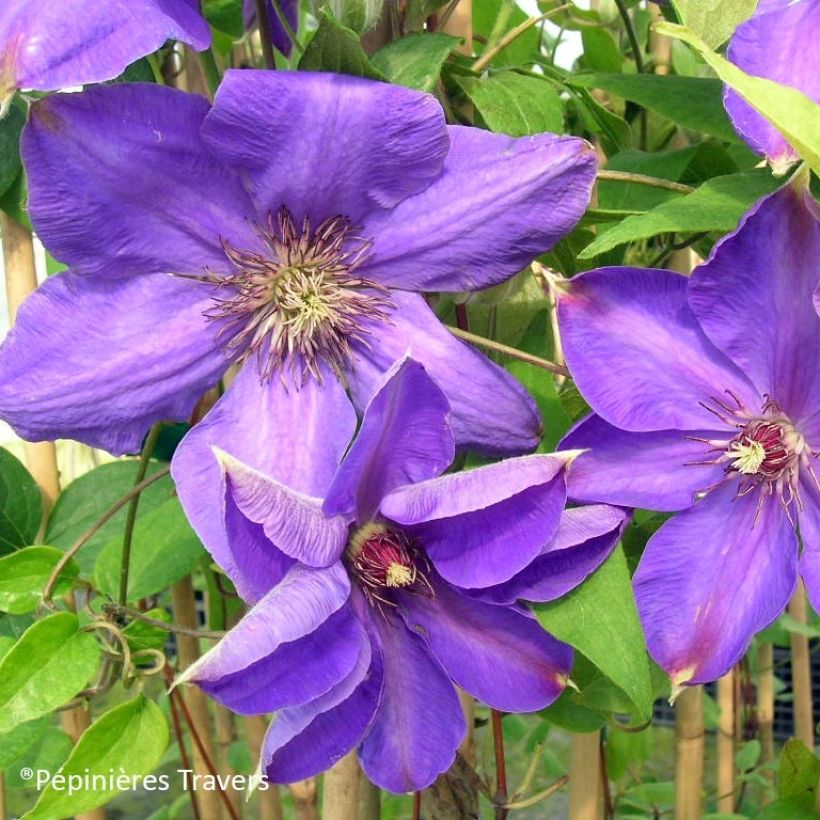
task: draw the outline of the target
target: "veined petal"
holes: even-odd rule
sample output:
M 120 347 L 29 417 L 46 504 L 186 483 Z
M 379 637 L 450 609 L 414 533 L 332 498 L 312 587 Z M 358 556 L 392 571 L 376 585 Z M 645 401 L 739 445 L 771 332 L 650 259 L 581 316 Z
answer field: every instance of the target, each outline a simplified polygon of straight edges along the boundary
M 312 569 L 295 565 L 283 580 L 258 602 L 226 636 L 178 677 L 177 683 L 194 682 L 204 686 L 241 671 L 266 658 L 284 646 L 314 632 L 346 604 L 350 591 L 350 584 L 346 573 L 340 563 L 324 569 Z M 345 674 L 352 670 L 352 664 Z
M 751 379 L 760 393 L 774 400 L 796 423 L 820 409 L 820 320 L 813 304 L 813 296 L 820 280 L 820 214 L 804 184 L 792 182 L 760 201 L 746 216 L 736 232 L 722 240 L 708 261 L 693 272 L 689 289 L 689 303 L 706 335 Z
M 449 144 L 442 110 L 434 97 L 416 91 L 341 74 L 228 70 L 202 132 L 210 148 L 242 175 L 261 216 L 287 206 L 298 222 L 307 215 L 315 225 L 330 217 L 345 216 L 358 225 L 369 211 L 394 207 L 400 200 L 427 187 L 438 174 Z
M 372 782 L 381 788 L 398 793 L 421 790 L 431 784 L 437 776 L 450 768 L 466 730 L 463 714 L 456 692 L 450 680 L 419 637 L 408 630 L 397 615 L 387 612 L 384 617 L 374 617 L 373 623 L 378 635 L 384 666 L 384 684 L 381 703 L 371 727 L 360 748 L 360 760 L 363 769 Z
M 594 149 L 584 140 L 544 133 L 519 139 L 474 128 L 449 126 L 450 146 L 441 175 L 425 190 L 404 200 L 394 210 L 373 213 L 365 222 L 364 234 L 374 238 L 372 258 L 362 270 L 367 276 L 386 285 L 414 291 L 459 291 L 480 289 L 508 279 L 570 232 L 583 214 L 589 202 L 597 164 Z
M 430 650 L 453 681 L 470 694 L 493 708 L 505 711 L 527 712 L 545 708 L 561 694 L 572 665 L 572 649 L 545 632 L 534 618 L 512 608 L 482 602 L 460 594 L 446 583 L 434 582 L 435 595 L 431 597 L 403 593 L 399 595 L 401 615 L 411 631 L 420 634 Z
M 267 538 L 285 554 L 308 566 L 321 567 L 329 566 L 339 560 L 347 540 L 349 520 L 342 516 L 326 516 L 322 510 L 322 501 L 295 491 L 258 471 L 254 470 L 221 450 L 216 450 L 215 454 L 225 474 L 227 491 L 239 509 L 249 520 L 261 525 Z
M 421 296 L 393 291 L 390 298 L 396 306 L 386 320 L 365 323 L 371 334 L 367 343 L 354 343 L 354 359 L 347 374 L 353 401 L 362 412 L 381 383 L 383 375 L 398 360 L 408 356 L 420 363 L 443 391 L 451 407 L 450 423 L 457 445 L 489 454 L 514 455 L 534 449 L 539 441 L 541 429 L 540 415 L 533 400 L 519 382 L 502 368 L 454 337 L 438 320 Z
M 776 496 L 767 497 L 758 511 L 758 492 L 735 498 L 737 483 L 729 482 L 709 493 L 702 502 L 670 519 L 650 540 L 634 578 L 636 600 L 651 656 L 670 676 L 675 684 L 708 682 L 722 676 L 741 658 L 754 634 L 767 626 L 782 613 L 795 587 L 797 575 L 797 540 L 791 525 Z
M 748 407 L 758 407 L 763 400 L 729 360 L 705 336 L 687 303 L 688 278 L 672 272 L 654 269 L 604 268 L 582 273 L 563 285 L 558 304 L 558 316 L 566 359 L 578 387 L 595 412 L 615 426 L 631 431 L 692 430 L 712 427 L 716 417 L 702 405 L 719 398 L 725 401 L 728 390 Z
M 108 0 L 104 3 L 90 3 L 85 0 L 61 0 L 59 5 L 43 0 L 4 0 L 0 14 L 0 99 L 6 89 L 50 91 L 113 79 L 122 73 L 129 64 L 156 50 L 168 40 L 181 40 L 197 50 L 207 49 L 212 39 L 208 25 L 199 13 L 197 0 L 147 0 L 138 4 L 124 0 Z
M 385 495 L 403 485 L 415 483 L 441 474 L 453 462 L 454 444 L 449 425 L 449 405 L 442 391 L 419 364 L 411 359 L 403 359 L 386 374 L 382 385 L 368 405 L 358 434 L 335 477 L 323 506 L 324 513 L 329 516 L 342 514 L 363 522 L 371 521 Z
M 231 269 L 219 241 L 225 238 L 235 247 L 255 249 L 260 244 L 249 222 L 254 211 L 238 177 L 212 155 L 203 143 L 199 132 L 210 105 L 203 97 L 152 84 L 117 84 L 91 88 L 80 94 L 55 95 L 36 102 L 22 139 L 22 153 L 28 173 L 31 218 L 38 234 L 54 256 L 81 273 L 115 277 L 156 272 L 204 275 L 206 266 L 217 273 Z
M 25 301 L 17 315 L 16 324 L 0 348 L 0 417 L 12 425 L 20 436 L 29 440 L 72 438 L 117 454 L 137 452 L 151 424 L 160 420 L 187 420 L 203 392 L 218 381 L 227 364 L 215 338 L 215 331 L 202 315 L 208 304 L 197 284 L 164 274 L 116 280 L 82 277 L 68 270 L 50 278 Z
M 748 74 L 768 79 L 799 90 L 816 103 L 820 103 L 820 76 L 816 63 L 816 33 L 820 25 L 820 6 L 813 0 L 800 0 L 793 2 L 760 3 L 754 15 L 738 26 L 729 44 L 726 57 Z M 780 132 L 735 92 L 727 88 L 724 99 L 726 108 L 736 130 L 756 152 L 765 155 L 776 170 L 783 171 L 800 157 Z
M 722 478 L 724 467 L 718 464 L 698 464 L 714 460 L 709 444 L 697 439 L 724 440 L 732 437 L 734 430 L 661 430 L 653 432 L 629 432 L 613 426 L 596 415 L 590 415 L 573 428 L 560 443 L 559 449 L 585 450 L 572 464 L 567 475 L 568 496 L 577 501 L 599 501 L 623 506 L 665 511 L 685 509 L 694 503 L 696 493 L 704 491 Z
M 400 488 L 386 497 L 381 506 L 382 515 L 402 525 L 403 530 L 424 549 L 440 574 L 447 580 L 461 587 L 487 587 L 506 581 L 526 566 L 539 554 L 555 533 L 566 498 L 564 471 L 569 456 L 549 454 L 520 457 Z
M 224 492 L 221 482 L 221 469 L 212 448 L 216 446 L 251 468 L 304 495 L 321 498 L 325 495 L 355 428 L 355 413 L 342 387 L 331 374 L 325 372 L 322 384 L 311 378 L 298 390 L 287 390 L 277 377 L 266 383 L 260 380 L 257 360 L 251 359 L 245 364 L 227 392 L 205 418 L 189 431 L 177 449 L 172 464 L 172 472 L 182 504 L 193 527 L 216 562 L 228 573 L 238 571 L 225 530 Z

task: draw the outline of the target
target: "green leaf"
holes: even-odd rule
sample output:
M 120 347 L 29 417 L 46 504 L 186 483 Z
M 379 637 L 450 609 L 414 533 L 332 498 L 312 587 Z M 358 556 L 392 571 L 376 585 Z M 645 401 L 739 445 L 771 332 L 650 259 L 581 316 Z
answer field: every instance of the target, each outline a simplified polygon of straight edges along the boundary
M 543 627 L 556 637 L 575 647 L 627 695 L 637 708 L 642 720 L 650 719 L 652 712 L 652 687 L 643 634 L 634 601 L 630 577 L 622 548 L 618 546 L 607 561 L 581 585 L 562 598 L 536 607 L 536 614 Z
M 754 13 L 758 0 L 671 0 L 673 5 L 681 21 L 704 39 L 709 46 L 714 48 L 727 41 L 738 25 Z
M 484 78 L 459 77 L 455 79 L 473 103 L 490 130 L 515 136 L 523 136 L 544 132 L 563 133 L 563 113 L 560 97 L 548 81 L 511 72 L 505 72 Z
M 608 719 L 607 715 L 595 709 L 590 708 L 577 702 L 571 691 L 567 688 L 553 704 L 541 713 L 546 720 L 564 730 L 577 733 L 585 733 L 597 731 L 606 725 Z
M 67 702 L 84 688 L 97 669 L 99 658 L 99 645 L 93 634 L 80 631 L 78 619 L 74 613 L 62 612 L 50 616 L 30 627 L 15 646 L 0 663 L 0 733 L 8 732 L 16 726 L 44 715 Z
M 40 492 L 34 480 L 20 461 L 7 450 L 0 447 L 0 553 L 6 553 L 29 545 L 35 540 L 42 516 L 42 500 Z
M 128 600 L 136 600 L 158 593 L 190 572 L 205 553 L 201 543 L 191 528 L 177 498 L 171 498 L 138 519 L 134 530 L 131 549 L 128 595 Z M 119 589 L 120 569 L 122 550 L 122 535 L 118 534 L 109 540 L 100 550 L 95 569 L 95 580 L 99 589 L 113 597 L 117 596 Z
M 21 770 L 27 767 L 34 771 L 41 770 L 51 772 L 57 772 L 68 757 L 73 747 L 73 742 L 64 732 L 57 728 L 47 727 L 44 733 L 37 738 L 31 746 L 21 752 L 15 760 L 13 765 L 5 770 L 6 786 L 10 789 L 24 789 L 29 790 L 33 787 L 31 779 L 24 779 L 20 774 Z
M 102 465 L 71 482 L 58 498 L 49 520 L 45 539 L 47 543 L 65 551 L 116 501 L 133 487 L 138 467 L 136 460 L 125 460 Z M 127 506 L 113 516 L 80 550 L 76 559 L 83 576 L 88 578 L 92 575 L 98 554 L 103 545 L 112 538 L 122 534 L 127 513 Z M 170 477 L 164 477 L 141 493 L 137 520 L 173 496 L 174 490 Z M 147 473 L 151 475 L 165 465 L 152 461 L 149 465 Z
M 657 33 L 682 40 L 696 50 L 726 84 L 735 90 L 756 110 L 779 130 L 797 153 L 805 159 L 816 173 L 820 173 L 820 106 L 796 89 L 759 77 L 750 76 L 721 56 L 710 49 L 706 43 L 687 27 L 663 22 L 656 25 Z
M 797 798 L 785 798 L 776 800 L 766 806 L 761 813 L 757 816 L 757 820 L 817 820 L 817 814 L 812 806 Z
M 359 37 L 355 32 L 341 25 L 325 12 L 320 12 L 319 27 L 307 47 L 298 64 L 299 70 L 332 72 L 381 80 L 385 79 L 381 72 L 371 63 L 361 44 Z
M 753 172 L 717 177 L 706 182 L 692 193 L 663 203 L 645 214 L 630 216 L 600 235 L 579 254 L 580 258 L 589 258 L 609 250 L 621 244 L 651 237 L 663 233 L 692 233 L 714 231 L 727 232 L 735 229 L 741 218 L 758 199 L 773 192 L 782 183 L 763 169 Z
M 168 639 L 169 631 L 140 621 L 134 620 L 122 630 L 132 653 L 147 649 L 162 649 Z M 143 613 L 148 617 L 168 623 L 172 622 L 171 617 L 165 609 L 157 608 Z
M 36 609 L 45 586 L 59 560 L 63 559 L 64 553 L 58 549 L 48 546 L 31 546 L 20 550 L 0 559 L 0 611 L 16 614 L 30 612 Z M 54 590 L 55 597 L 61 596 L 71 588 L 71 579 L 79 575 L 79 566 L 71 559 L 63 569 Z
M 790 798 L 803 801 L 809 806 L 813 806 L 820 776 L 820 760 L 799 740 L 792 738 L 785 743 L 781 751 L 777 780 L 778 798 Z
M 503 6 L 512 6 L 504 29 L 505 33 L 526 21 L 529 17 L 517 5 L 506 0 L 482 0 L 472 5 L 472 20 L 474 32 L 486 39 L 492 32 Z M 533 26 L 526 30 L 493 58 L 492 64 L 496 66 L 505 65 L 523 65 L 536 59 L 539 55 L 540 34 L 537 26 Z
M 688 129 L 711 135 L 728 142 L 741 142 L 740 138 L 735 132 L 722 104 L 723 84 L 717 79 L 654 75 L 650 74 L 630 75 L 622 74 L 573 75 L 569 80 L 572 84 L 586 88 L 598 88 L 638 104 Z
M 625 731 L 613 730 L 608 733 L 605 748 L 608 775 L 611 780 L 616 781 L 625 775 L 630 767 L 639 766 L 649 758 L 652 750 L 652 726 L 640 731 Z
M 759 740 L 754 739 L 744 742 L 735 754 L 735 765 L 740 772 L 744 772 L 752 769 L 756 765 L 761 753 L 761 744 Z
M 584 50 L 584 59 L 588 67 L 594 71 L 618 73 L 622 66 L 622 56 L 615 41 L 609 32 L 602 28 L 596 27 L 582 28 L 582 38 Z
M 16 97 L 13 101 L 6 115 L 0 122 L 0 195 L 4 194 L 14 182 L 21 170 L 21 163 L 19 146 L 21 133 L 26 119 L 26 107 L 20 98 Z
M 133 778 L 134 788 L 139 784 L 139 779 L 154 770 L 160 763 L 168 742 L 169 735 L 167 721 L 156 704 L 141 695 L 135 699 L 122 704 L 105 713 L 83 734 L 59 773 L 64 781 L 53 781 L 45 787 L 33 809 L 24 816 L 28 820 L 52 820 L 89 811 L 106 803 L 121 790 L 117 786 L 118 776 Z M 94 775 L 103 776 L 103 788 L 81 788 L 70 793 L 66 785 L 76 778 L 78 783 L 84 783 L 87 777 L 94 786 Z
M 240 39 L 244 34 L 243 5 L 242 0 L 206 0 L 203 4 L 203 13 L 208 22 L 217 30 L 229 35 L 234 40 Z
M 35 720 L 20 724 L 9 732 L 0 736 L 0 771 L 6 770 L 14 761 L 32 747 L 46 732 L 49 726 L 49 717 L 42 717 Z
M 395 41 L 380 49 L 371 58 L 372 65 L 383 74 L 386 79 L 395 84 L 425 91 L 433 91 L 438 82 L 442 66 L 451 52 L 459 43 L 461 39 L 436 32 L 411 34 Z
M 598 102 L 595 98 L 586 88 L 574 88 L 573 101 L 586 129 L 600 136 L 606 153 L 613 154 L 631 147 L 632 142 L 632 132 L 628 123 L 623 119 Z

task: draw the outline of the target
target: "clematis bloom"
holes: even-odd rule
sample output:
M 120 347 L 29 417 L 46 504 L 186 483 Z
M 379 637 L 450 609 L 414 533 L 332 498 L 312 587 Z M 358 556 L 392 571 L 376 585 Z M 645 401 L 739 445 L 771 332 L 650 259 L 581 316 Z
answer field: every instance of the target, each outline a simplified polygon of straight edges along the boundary
M 129 64 L 157 49 L 170 39 L 180 40 L 199 50 L 207 49 L 211 39 L 210 27 L 199 13 L 197 0 L 145 0 L 139 3 L 122 0 L 95 2 L 87 0 L 65 0 L 55 3 L 44 0 L 3 0 L 0 10 L 0 106 L 8 103 L 16 90 L 50 91 L 112 79 L 120 75 Z
M 489 452 L 523 452 L 536 446 L 541 423 L 533 400 L 507 372 L 456 339 L 438 322 L 419 291 L 478 289 L 506 280 L 571 229 L 586 208 L 595 174 L 595 154 L 584 140 L 547 134 L 518 139 L 470 128 L 446 127 L 440 106 L 431 95 L 342 75 L 296 72 L 228 71 L 212 108 L 201 97 L 147 84 L 94 87 L 81 94 L 52 96 L 35 104 L 21 143 L 29 177 L 31 219 L 44 244 L 71 269 L 50 279 L 21 307 L 15 327 L 0 350 L 0 415 L 26 439 L 73 438 L 119 453 L 137 451 L 150 424 L 161 419 L 187 419 L 199 398 L 234 361 L 253 372 L 259 394 L 283 380 L 295 391 L 320 378 L 345 378 L 359 409 L 366 404 L 382 374 L 410 347 L 448 394 L 458 443 Z
M 820 105 L 820 77 L 816 57 L 816 39 L 820 24 L 820 5 L 814 0 L 760 0 L 752 17 L 739 25 L 729 44 L 726 56 L 746 73 L 774 81 L 797 89 Z M 725 106 L 736 130 L 754 151 L 765 156 L 777 173 L 781 173 L 800 158 L 778 129 L 760 114 L 737 93 L 727 88 L 724 97 Z
M 790 184 L 757 204 L 690 279 L 670 271 L 614 268 L 591 271 L 570 280 L 559 304 L 559 321 L 568 364 L 582 394 L 596 413 L 567 434 L 561 446 L 590 449 L 577 459 L 570 476 L 570 497 L 678 513 L 651 537 L 634 578 L 636 598 L 651 654 L 677 684 L 706 682 L 720 677 L 742 656 L 752 636 L 782 614 L 798 578 L 798 532 L 803 546 L 799 569 L 814 607 L 820 609 L 820 496 L 817 461 L 820 446 L 820 320 L 812 303 L 820 272 L 820 228 L 816 204 L 803 184 Z
M 341 460 L 355 426 L 355 412 L 337 382 L 306 387 L 291 404 L 278 403 L 279 413 L 300 403 L 308 423 L 297 426 L 270 474 L 255 471 L 222 449 L 209 454 L 220 465 L 220 517 L 226 548 L 212 553 L 252 609 L 220 642 L 182 675 L 226 706 L 242 714 L 276 713 L 265 740 L 260 763 L 271 782 L 291 782 L 321 772 L 356 747 L 365 772 L 379 786 L 398 793 L 424 788 L 451 765 L 466 729 L 454 683 L 488 705 L 507 711 L 533 711 L 547 706 L 561 693 L 571 666 L 572 650 L 543 631 L 530 613 L 514 603 L 525 590 L 545 599 L 559 596 L 576 585 L 604 559 L 617 540 L 624 512 L 599 506 L 565 512 L 565 469 L 574 453 L 526 456 L 455 474 L 443 475 L 455 452 L 446 397 L 420 364 L 405 358 L 386 375 L 366 409 L 359 432 Z M 309 418 L 320 413 L 329 426 L 317 429 Z M 196 427 L 179 447 L 184 455 Z

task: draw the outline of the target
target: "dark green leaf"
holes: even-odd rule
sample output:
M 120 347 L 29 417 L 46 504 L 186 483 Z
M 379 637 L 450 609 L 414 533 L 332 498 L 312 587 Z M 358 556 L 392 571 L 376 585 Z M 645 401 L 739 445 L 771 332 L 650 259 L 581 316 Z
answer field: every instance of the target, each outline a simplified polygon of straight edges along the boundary
M 14 761 L 34 746 L 46 732 L 49 726 L 49 717 L 42 717 L 35 720 L 19 724 L 9 732 L 0 736 L 0 771 L 6 771 Z
M 606 714 L 578 703 L 570 690 L 565 690 L 557 700 L 548 708 L 541 713 L 547 721 L 567 731 L 581 733 L 597 731 L 606 725 L 608 718 Z
M 11 651 L 0 662 L 0 733 L 8 732 L 16 726 L 44 715 L 67 702 L 84 688 L 97 669 L 99 658 L 99 645 L 93 634 L 80 631 L 78 619 L 73 613 L 61 612 L 52 615 L 30 627 Z
M 210 24 L 219 31 L 229 35 L 234 40 L 240 39 L 244 34 L 243 5 L 242 0 L 206 0 L 203 4 L 203 14 Z
M 26 119 L 26 107 L 20 98 L 16 97 L 12 103 L 6 115 L 0 122 L 0 196 L 6 192 L 16 179 L 21 169 L 21 163 L 19 146 L 21 133 Z
M 320 16 L 319 26 L 301 58 L 298 66 L 299 70 L 332 72 L 381 80 L 385 79 L 381 72 L 371 63 L 356 33 L 336 22 L 330 14 L 322 12 Z
M 377 51 L 371 58 L 372 65 L 392 83 L 425 91 L 432 91 L 438 83 L 442 66 L 451 52 L 461 40 L 442 33 L 420 33 L 406 36 L 391 43 Z
M 628 123 L 623 119 L 599 103 L 587 89 L 578 87 L 574 89 L 573 99 L 577 110 L 583 122 L 584 127 L 591 132 L 600 136 L 606 153 L 613 154 L 631 147 L 632 141 L 632 132 Z
M 58 549 L 48 546 L 31 546 L 20 550 L 0 559 L 0 611 L 16 614 L 20 614 L 35 610 L 42 596 L 42 592 L 58 561 L 63 558 L 64 553 Z M 79 566 L 72 559 L 63 569 L 54 590 L 54 596 L 59 597 L 71 588 L 71 579 L 79 575 Z
M 162 649 L 170 636 L 168 630 L 135 620 L 122 630 L 132 653 L 147 649 Z M 166 609 L 156 608 L 143 613 L 148 617 L 168 623 L 172 620 Z
M 805 802 L 809 807 L 814 805 L 816 792 L 820 775 L 820 760 L 799 740 L 792 738 L 785 743 L 781 751 L 777 780 L 778 798 L 789 798 Z
M 34 480 L 20 461 L 7 450 L 0 447 L 0 554 L 9 552 L 31 544 L 35 540 L 42 516 L 42 500 L 40 492 Z

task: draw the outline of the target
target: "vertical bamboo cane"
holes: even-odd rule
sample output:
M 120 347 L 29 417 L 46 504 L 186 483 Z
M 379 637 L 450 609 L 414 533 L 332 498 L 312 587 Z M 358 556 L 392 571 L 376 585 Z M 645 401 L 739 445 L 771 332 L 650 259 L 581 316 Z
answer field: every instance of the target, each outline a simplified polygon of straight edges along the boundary
M 773 727 L 774 723 L 774 685 L 773 662 L 773 644 L 765 642 L 760 644 L 758 652 L 757 719 L 759 738 L 761 745 L 761 763 L 767 763 L 773 760 L 775 756 L 774 735 Z M 768 770 L 764 776 L 773 782 L 774 773 Z M 764 792 L 761 803 L 764 805 L 769 802 L 768 794 Z
M 571 745 L 569 805 L 568 816 L 569 820 L 599 820 L 601 813 L 602 791 L 600 759 L 600 731 L 585 733 L 573 733 L 571 737 Z
M 355 749 L 349 753 L 324 774 L 323 787 L 322 816 L 323 820 L 358 820 L 359 814 L 359 796 L 362 774 Z
M 255 794 L 258 802 L 258 820 L 284 820 L 284 816 L 279 787 L 272 785 L 264 790 L 258 789 Z M 250 716 L 245 719 L 245 723 L 248 741 L 252 752 L 252 759 L 259 756 L 263 747 L 264 739 L 267 729 L 267 722 L 264 716 Z
M 187 686 L 183 694 L 197 732 L 210 759 L 215 761 L 213 737 L 207 700 L 203 692 L 195 686 Z M 173 585 L 171 589 L 173 610 L 177 624 L 190 629 L 198 629 L 196 613 L 194 591 L 190 575 Z M 200 789 L 195 793 L 202 820 L 222 820 L 222 805 L 217 791 Z M 179 668 L 181 672 L 196 661 L 200 654 L 198 639 L 190 635 L 176 634 L 179 659 Z M 207 777 L 210 772 L 202 753 L 197 744 L 193 744 L 194 772 Z
M 735 777 L 734 765 L 735 743 L 735 682 L 736 672 L 734 668 L 717 682 L 717 702 L 720 712 L 717 735 L 717 811 L 729 814 L 734 812 L 734 800 Z
M 702 690 L 700 686 L 686 688 L 678 697 L 675 707 L 676 717 L 676 752 L 675 783 L 676 789 L 675 820 L 698 820 L 701 816 L 701 796 L 703 777 L 704 733 Z
M 793 632 L 790 637 L 795 731 L 795 736 L 813 751 L 815 744 L 815 730 L 812 699 L 810 657 L 807 637 Z M 807 602 L 805 588 L 800 580 L 789 605 L 789 613 L 794 620 L 804 625 L 807 621 Z
M 296 820 L 319 820 L 319 816 L 317 804 L 317 785 L 316 778 L 310 778 L 305 780 L 299 781 L 290 785 L 290 790 L 294 801 Z

